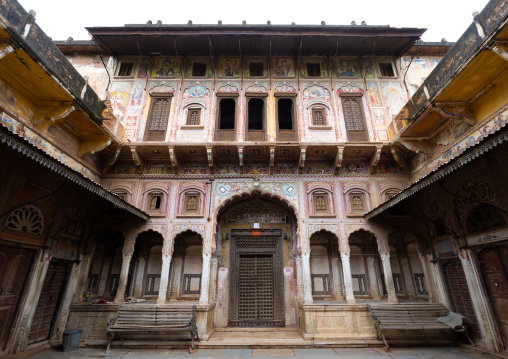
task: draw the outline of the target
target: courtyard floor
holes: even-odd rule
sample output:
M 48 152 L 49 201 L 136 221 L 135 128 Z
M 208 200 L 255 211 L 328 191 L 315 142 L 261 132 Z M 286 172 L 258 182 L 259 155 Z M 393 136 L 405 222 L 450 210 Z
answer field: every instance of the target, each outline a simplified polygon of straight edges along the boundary
M 64 353 L 56 350 L 50 350 L 28 357 L 32 359 L 66 359 L 77 358 L 81 359 L 106 358 L 142 359 L 147 358 L 185 358 L 189 359 L 193 357 L 200 358 L 272 358 L 270 357 L 301 359 L 314 358 L 371 359 L 472 359 L 488 358 L 493 359 L 500 357 L 487 354 L 482 354 L 476 351 L 458 347 L 394 347 L 391 353 L 385 353 L 382 348 L 332 348 L 320 349 L 316 348 L 310 349 L 196 349 L 195 353 L 191 355 L 185 349 L 113 349 L 106 353 L 104 349 L 84 348 Z

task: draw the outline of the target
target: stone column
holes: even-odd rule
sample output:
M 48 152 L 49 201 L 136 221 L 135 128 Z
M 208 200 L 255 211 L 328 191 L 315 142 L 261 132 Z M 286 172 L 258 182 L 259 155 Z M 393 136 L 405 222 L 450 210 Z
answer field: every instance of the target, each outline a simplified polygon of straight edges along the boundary
M 108 281 L 108 277 L 111 271 L 111 267 L 112 267 L 115 254 L 114 251 L 108 256 L 106 256 L 106 251 L 103 258 L 101 270 L 99 278 L 98 287 L 98 296 L 103 296 L 105 292 L 107 283 Z
M 344 301 L 344 295 L 342 289 L 340 278 L 340 262 L 338 257 L 332 257 L 332 263 L 333 285 L 333 293 L 336 300 Z
M 169 277 L 171 260 L 172 256 L 169 254 L 163 254 L 162 257 L 162 265 L 160 282 L 158 299 L 157 300 L 157 304 L 164 304 L 166 303 L 168 283 L 169 283 Z
M 171 280 L 170 292 L 169 301 L 177 301 L 178 297 L 180 280 L 181 274 L 182 261 L 182 257 L 178 256 L 173 259 L 173 264 Z
M 94 249 L 88 255 L 84 256 L 82 261 L 80 265 L 80 272 L 78 281 L 72 302 L 74 304 L 81 304 L 83 300 L 83 294 L 87 289 L 89 280 L 88 280 L 90 268 L 92 263 L 94 254 Z
M 376 257 L 370 255 L 368 256 L 367 257 L 367 263 L 369 279 L 370 289 L 372 297 L 375 300 L 380 300 L 381 298 L 378 280 L 377 281 L 378 278 L 376 266 Z
M 143 290 L 142 286 L 143 286 L 144 275 L 145 271 L 146 262 L 145 257 L 141 256 L 137 258 L 136 268 L 133 278 L 134 284 L 133 291 L 132 295 L 136 298 L 140 298 L 142 296 Z
M 298 296 L 297 300 L 302 302 L 304 297 L 303 292 L 304 292 L 303 287 L 303 281 L 302 260 L 300 256 L 296 256 L 295 262 L 296 262 L 297 283 L 297 296 Z
M 208 304 L 209 287 L 210 273 L 210 268 L 211 254 L 203 254 L 202 272 L 201 279 L 201 286 L 199 304 Z
M 210 276 L 209 295 L 209 300 L 214 301 L 215 299 L 216 277 L 217 279 L 217 258 L 213 258 L 211 259 L 210 272 Z
M 388 294 L 388 302 L 394 303 L 398 303 L 398 300 L 396 296 L 395 288 L 393 280 L 393 276 L 391 268 L 390 259 L 390 254 L 388 253 L 384 253 L 380 255 L 383 267 L 385 283 Z
M 311 279 L 310 262 L 310 254 L 308 253 L 304 253 L 306 254 L 302 254 L 302 266 L 304 297 L 304 303 L 307 304 L 313 304 L 312 291 Z
M 353 287 L 351 270 L 350 263 L 350 255 L 346 253 L 341 253 L 341 258 L 343 273 L 343 278 L 346 298 L 346 302 L 349 304 L 355 304 L 355 300 L 353 292 Z
M 122 266 L 117 289 L 116 295 L 114 301 L 115 304 L 120 304 L 124 302 L 125 292 L 127 283 L 128 275 L 130 264 L 132 257 L 132 252 L 127 254 L 122 254 Z
M 114 301 L 115 304 L 119 304 L 124 302 L 125 293 L 128 277 L 128 273 L 131 261 L 133 255 L 136 237 L 135 236 L 125 237 L 122 253 L 122 264 L 120 276 L 116 294 Z
M 406 256 L 399 255 L 401 271 L 405 281 L 406 286 L 407 294 L 410 300 L 414 300 L 417 298 L 416 291 L 413 284 L 413 277 L 409 262 L 409 258 Z

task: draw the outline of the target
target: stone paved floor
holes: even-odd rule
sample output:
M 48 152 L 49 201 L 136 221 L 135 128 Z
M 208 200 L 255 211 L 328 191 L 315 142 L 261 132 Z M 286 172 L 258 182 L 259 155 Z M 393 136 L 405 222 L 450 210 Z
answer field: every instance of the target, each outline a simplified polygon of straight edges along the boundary
M 69 359 L 73 358 L 80 359 L 109 358 L 115 359 L 174 358 L 185 358 L 190 359 L 191 357 L 226 358 L 289 358 L 297 359 L 324 358 L 359 359 L 477 359 L 484 358 L 495 359 L 495 356 L 480 353 L 466 349 L 454 347 L 406 347 L 404 348 L 392 348 L 392 353 L 386 353 L 380 348 L 337 348 L 315 349 L 197 349 L 193 355 L 189 355 L 187 351 L 182 349 L 112 349 L 107 355 L 104 349 L 95 349 L 85 348 L 64 353 L 56 350 L 51 350 L 31 356 L 30 359 Z

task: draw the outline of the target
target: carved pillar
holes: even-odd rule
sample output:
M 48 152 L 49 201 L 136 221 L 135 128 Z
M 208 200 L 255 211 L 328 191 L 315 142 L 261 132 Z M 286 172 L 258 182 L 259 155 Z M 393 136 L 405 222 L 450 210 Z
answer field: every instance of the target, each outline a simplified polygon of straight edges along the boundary
M 375 300 L 380 300 L 381 298 L 378 280 L 376 279 L 378 278 L 376 264 L 376 257 L 370 255 L 368 256 L 367 257 L 367 263 L 369 279 L 370 289 L 372 297 Z
M 108 281 L 108 277 L 111 271 L 111 267 L 112 267 L 115 254 L 114 251 L 108 256 L 104 255 L 101 271 L 99 279 L 98 288 L 98 296 L 103 296 L 105 292 L 107 283 Z
M 131 260 L 133 255 L 135 242 L 136 238 L 135 236 L 131 236 L 124 239 L 124 245 L 122 251 L 122 266 L 117 289 L 116 295 L 114 301 L 115 304 L 119 304 L 124 301 L 125 293 L 128 277 L 128 273 L 130 265 Z
M 157 304 L 165 304 L 166 302 L 167 292 L 169 280 L 170 267 L 171 261 L 172 256 L 169 254 L 163 254 L 162 257 L 162 266 L 160 282 L 159 293 L 157 301 Z
M 338 257 L 332 257 L 332 263 L 333 285 L 333 294 L 336 300 L 344 300 L 344 295 L 342 289 L 340 278 L 340 262 Z
M 345 288 L 346 302 L 349 304 L 355 304 L 355 300 L 353 292 L 353 287 L 351 270 L 350 263 L 350 255 L 346 253 L 341 253 L 341 259 L 343 272 L 344 288 Z
M 132 258 L 132 253 L 128 254 L 123 254 L 122 257 L 122 266 L 118 285 L 116 295 L 114 301 L 115 304 L 119 304 L 124 302 L 125 292 L 127 283 L 129 266 Z
M 133 278 L 134 283 L 134 287 L 132 295 L 137 298 L 141 298 L 143 291 L 143 285 L 146 262 L 146 261 L 144 257 L 141 256 L 137 258 L 137 260 L 136 269 Z
M 429 259 L 426 255 L 419 253 L 418 252 L 418 256 L 422 264 L 422 266 L 424 277 L 424 281 L 426 289 L 428 293 L 428 301 L 431 302 L 437 302 L 435 296 L 435 292 L 431 285 L 430 286 L 432 275 L 431 271 L 429 267 L 432 256 L 428 255 Z
M 209 286 L 210 274 L 210 270 L 211 254 L 203 254 L 202 272 L 201 279 L 201 288 L 200 295 L 199 304 L 208 304 Z
M 310 262 L 310 254 L 308 253 L 304 253 L 306 254 L 302 254 L 302 269 L 303 279 L 304 299 L 304 303 L 307 304 L 313 304 L 312 291 L 311 279 Z
M 178 297 L 182 265 L 182 257 L 178 256 L 173 259 L 173 266 L 171 280 L 170 292 L 169 301 L 177 301 Z
M 303 286 L 303 277 L 302 264 L 302 260 L 300 256 L 296 256 L 295 262 L 296 261 L 297 281 L 297 287 L 298 301 L 303 301 L 304 296 L 303 291 L 304 293 Z
M 211 259 L 210 272 L 210 276 L 209 295 L 209 300 L 214 301 L 215 299 L 216 284 L 217 274 L 217 258 L 213 258 Z
M 417 298 L 415 289 L 413 284 L 412 275 L 408 257 L 404 255 L 399 255 L 399 256 L 401 271 L 405 281 L 407 293 L 410 300 L 414 300 Z
M 387 291 L 388 297 L 388 301 L 392 303 L 398 303 L 398 301 L 396 295 L 395 288 L 393 280 L 393 276 L 391 268 L 390 259 L 390 254 L 388 253 L 384 253 L 380 255 L 383 267 L 385 283 Z

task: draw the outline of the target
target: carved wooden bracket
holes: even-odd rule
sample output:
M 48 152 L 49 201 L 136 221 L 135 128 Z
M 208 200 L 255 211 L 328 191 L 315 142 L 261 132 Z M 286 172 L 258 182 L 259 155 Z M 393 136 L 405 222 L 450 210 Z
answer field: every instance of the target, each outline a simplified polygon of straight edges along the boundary
M 176 174 L 178 174 L 178 160 L 175 152 L 173 147 L 169 147 L 168 149 L 169 151 L 169 155 L 171 164 L 173 168 L 173 172 Z

